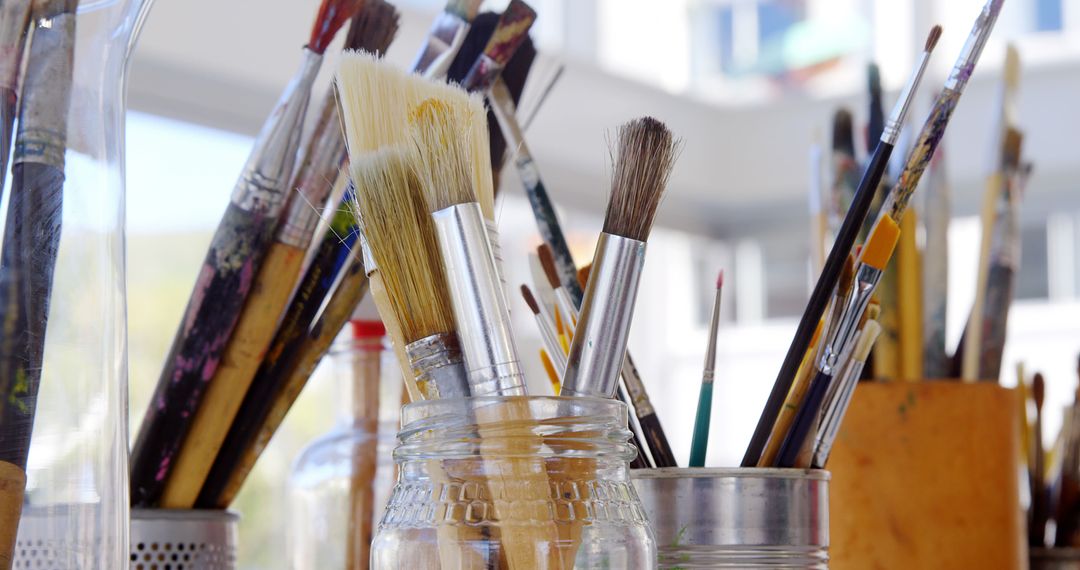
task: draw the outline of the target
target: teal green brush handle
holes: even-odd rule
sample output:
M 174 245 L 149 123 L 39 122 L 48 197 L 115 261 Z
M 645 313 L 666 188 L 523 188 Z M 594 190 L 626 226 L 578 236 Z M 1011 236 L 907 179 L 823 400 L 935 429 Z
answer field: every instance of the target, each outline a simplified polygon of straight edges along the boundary
M 703 382 L 701 386 L 693 434 L 689 467 L 704 467 L 706 453 L 710 427 L 713 382 Z

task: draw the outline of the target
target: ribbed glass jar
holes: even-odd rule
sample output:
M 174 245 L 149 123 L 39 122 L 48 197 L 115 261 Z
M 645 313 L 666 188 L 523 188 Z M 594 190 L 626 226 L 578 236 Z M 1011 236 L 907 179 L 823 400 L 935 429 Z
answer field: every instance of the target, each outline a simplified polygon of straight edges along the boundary
M 414 403 L 404 407 L 395 458 L 399 468 L 397 484 L 378 527 L 372 549 L 372 567 L 380 570 L 425 568 L 592 569 L 646 569 L 656 567 L 656 545 L 632 483 L 628 463 L 636 451 L 628 442 L 627 407 L 619 401 L 589 398 L 524 397 L 487 397 Z

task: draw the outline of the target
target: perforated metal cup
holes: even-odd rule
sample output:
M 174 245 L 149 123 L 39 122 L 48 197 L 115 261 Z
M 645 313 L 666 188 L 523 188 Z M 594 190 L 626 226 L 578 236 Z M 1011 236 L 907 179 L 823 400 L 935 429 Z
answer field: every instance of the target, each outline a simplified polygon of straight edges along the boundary
M 237 531 L 238 515 L 226 511 L 198 510 L 133 509 L 131 513 L 129 570 L 234 570 L 236 566 Z M 13 566 L 17 570 L 117 570 L 103 567 L 93 554 L 101 545 L 82 544 L 77 537 L 86 535 L 73 528 L 64 528 L 68 521 L 78 520 L 85 524 L 93 524 L 94 508 L 82 506 L 66 506 L 43 509 L 25 509 L 22 515 Z M 71 516 L 74 510 L 81 511 L 80 516 Z

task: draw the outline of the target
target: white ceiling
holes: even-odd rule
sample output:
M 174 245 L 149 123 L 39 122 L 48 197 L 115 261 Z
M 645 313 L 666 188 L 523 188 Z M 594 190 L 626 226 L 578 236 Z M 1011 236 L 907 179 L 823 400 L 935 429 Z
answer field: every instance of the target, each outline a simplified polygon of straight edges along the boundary
M 599 210 L 606 196 L 607 162 L 606 133 L 621 122 L 646 113 L 665 121 L 685 142 L 659 222 L 718 236 L 804 222 L 807 149 L 815 130 L 827 133 L 828 120 L 837 104 L 848 103 L 861 114 L 864 104 L 860 98 L 820 100 L 789 98 L 766 105 L 725 107 L 672 94 L 601 71 L 589 63 L 567 62 L 566 72 L 529 131 L 530 145 L 541 167 L 548 189 L 559 203 Z M 129 103 L 132 108 L 246 133 L 255 133 L 298 63 L 316 3 L 255 0 L 158 0 L 151 12 L 134 57 L 130 80 Z M 1073 139 L 1080 126 L 1080 66 L 1080 62 L 1024 68 L 1020 113 L 1026 133 L 1025 152 L 1037 163 L 1027 207 L 1028 214 L 1041 216 L 1065 200 L 1080 208 L 1075 180 L 1080 176 L 1080 148 Z M 991 64 L 974 78 L 954 119 L 947 141 L 949 173 L 958 192 L 956 211 L 973 213 L 987 159 L 997 80 Z M 406 10 L 401 31 L 388 57 L 404 65 L 410 61 L 433 15 Z M 929 77 L 925 83 L 928 94 L 940 87 L 941 78 Z M 328 78 L 334 64 L 331 60 L 323 74 Z M 937 54 L 950 61 L 954 54 Z

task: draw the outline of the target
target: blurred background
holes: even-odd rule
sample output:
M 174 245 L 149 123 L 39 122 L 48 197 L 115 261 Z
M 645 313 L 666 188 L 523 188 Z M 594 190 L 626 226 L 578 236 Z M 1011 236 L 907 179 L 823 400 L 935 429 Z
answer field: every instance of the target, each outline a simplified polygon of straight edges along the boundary
M 590 260 L 609 185 L 608 137 L 615 125 L 645 113 L 665 121 L 685 143 L 652 237 L 629 344 L 680 462 L 688 456 L 715 274 L 726 269 L 709 465 L 738 464 L 810 290 L 807 199 L 810 146 L 827 143 L 832 114 L 841 104 L 852 109 L 860 133 L 867 116 L 866 67 L 879 63 L 889 106 L 933 23 L 945 28 L 910 127 L 918 129 L 983 2 L 979 0 L 534 0 L 539 17 L 532 36 L 541 53 L 525 93 L 534 97 L 562 66 L 563 73 L 526 133 L 580 265 Z M 138 426 L 210 239 L 256 133 L 296 66 L 317 1 L 158 0 L 146 24 L 131 69 L 129 98 L 127 238 L 132 426 Z M 1005 44 L 1015 43 L 1022 61 L 1019 113 L 1026 159 L 1035 164 L 1022 207 L 1022 262 L 1010 322 L 1001 384 L 1015 385 L 1014 364 L 1021 360 L 1047 376 L 1046 434 L 1056 434 L 1063 405 L 1073 399 L 1080 334 L 1080 150 L 1080 0 L 1009 0 L 944 142 L 945 170 L 953 195 L 950 241 L 948 344 L 955 347 L 974 296 L 981 193 L 993 159 L 990 136 Z M 310 383 L 254 472 L 237 506 L 243 517 L 241 558 L 250 569 L 284 567 L 285 479 L 298 450 L 333 422 L 335 384 L 322 369 Z M 531 282 L 526 255 L 541 241 L 512 167 L 502 175 L 498 209 L 508 284 Z M 397 0 L 403 26 L 387 57 L 406 67 L 441 4 L 438 0 Z M 537 356 L 540 341 L 528 311 L 515 294 L 510 299 L 534 393 L 549 393 Z M 320 89 L 327 88 L 335 65 L 325 65 Z M 506 2 L 490 1 L 483 8 L 498 11 Z

